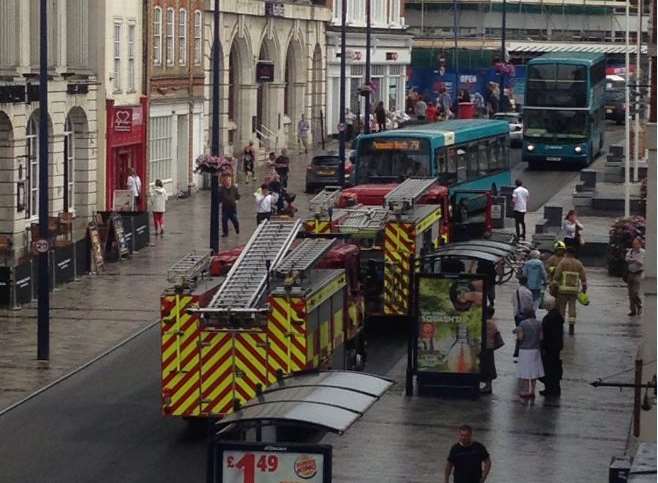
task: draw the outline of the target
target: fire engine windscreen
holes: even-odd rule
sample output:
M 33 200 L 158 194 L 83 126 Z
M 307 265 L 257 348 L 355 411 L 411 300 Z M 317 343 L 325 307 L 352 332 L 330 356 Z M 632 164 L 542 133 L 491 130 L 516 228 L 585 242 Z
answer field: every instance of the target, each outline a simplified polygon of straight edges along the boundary
M 399 138 L 387 137 L 367 139 L 360 142 L 357 158 L 357 184 L 380 182 L 400 181 L 413 176 L 430 176 L 430 148 L 428 140 L 413 138 Z

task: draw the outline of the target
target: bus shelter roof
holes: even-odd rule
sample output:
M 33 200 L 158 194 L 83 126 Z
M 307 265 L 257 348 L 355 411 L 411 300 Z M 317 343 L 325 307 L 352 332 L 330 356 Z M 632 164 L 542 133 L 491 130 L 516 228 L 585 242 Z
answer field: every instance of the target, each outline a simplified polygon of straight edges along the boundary
M 219 421 L 216 425 L 220 432 L 232 426 L 257 423 L 263 425 L 298 425 L 309 426 L 336 433 L 342 434 L 378 400 L 393 384 L 391 380 L 359 372 L 345 371 L 313 371 L 294 374 L 281 379 L 265 389 L 254 398 L 248 401 L 238 410 Z

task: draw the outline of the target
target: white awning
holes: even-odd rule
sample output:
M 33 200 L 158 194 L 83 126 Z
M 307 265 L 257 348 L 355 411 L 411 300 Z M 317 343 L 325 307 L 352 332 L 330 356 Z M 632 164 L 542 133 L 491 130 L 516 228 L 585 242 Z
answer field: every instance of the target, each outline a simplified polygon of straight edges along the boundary
M 529 42 L 524 42 L 510 41 L 508 44 L 508 52 L 515 52 L 519 53 L 524 52 L 540 53 L 555 52 L 584 52 L 614 54 L 625 54 L 626 50 L 625 44 L 607 43 L 598 43 L 576 42 L 578 43 L 542 42 L 537 41 Z M 629 47 L 629 53 L 636 53 L 636 47 L 634 44 Z M 641 49 L 641 53 L 647 53 L 647 46 L 642 44 Z

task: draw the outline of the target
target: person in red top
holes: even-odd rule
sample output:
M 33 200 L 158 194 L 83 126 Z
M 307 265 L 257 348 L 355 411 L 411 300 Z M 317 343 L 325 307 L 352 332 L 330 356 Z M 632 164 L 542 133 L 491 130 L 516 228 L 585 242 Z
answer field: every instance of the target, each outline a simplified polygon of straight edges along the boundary
M 438 111 L 436 105 L 433 103 L 429 103 L 429 104 L 426 111 L 426 118 L 428 122 L 437 122 L 438 116 Z

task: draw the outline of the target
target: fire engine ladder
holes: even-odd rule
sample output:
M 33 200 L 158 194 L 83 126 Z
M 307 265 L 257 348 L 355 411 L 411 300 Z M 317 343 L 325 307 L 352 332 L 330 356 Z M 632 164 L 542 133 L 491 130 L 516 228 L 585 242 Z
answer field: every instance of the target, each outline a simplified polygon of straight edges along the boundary
M 276 272 L 283 274 L 288 274 L 294 271 L 304 272 L 310 269 L 332 246 L 336 240 L 335 238 L 330 239 L 324 238 L 306 238 L 289 253 L 275 268 Z
M 417 202 L 432 185 L 437 182 L 437 178 L 408 178 L 385 196 L 385 206 L 397 213 L 414 207 Z
M 389 210 L 382 208 L 363 208 L 352 210 L 345 210 L 346 215 L 341 218 L 337 222 L 337 226 L 341 233 L 355 233 L 367 231 L 377 231 L 383 229 L 385 225 Z
M 268 279 L 270 269 L 276 266 L 291 246 L 302 226 L 302 220 L 296 222 L 284 221 L 265 221 L 256 229 L 239 257 L 227 275 L 226 279 L 207 307 L 197 310 L 209 316 L 234 315 L 252 316 L 264 310 L 258 306 Z
M 340 187 L 330 186 L 332 187 L 326 187 L 310 200 L 309 205 L 310 211 L 316 215 L 322 217 L 327 216 L 330 209 L 334 207 L 341 193 Z
M 167 281 L 176 287 L 181 288 L 190 288 L 196 285 L 197 281 L 203 276 L 203 274 L 208 272 L 211 261 L 212 252 L 209 250 L 194 250 L 173 264 L 167 271 Z

